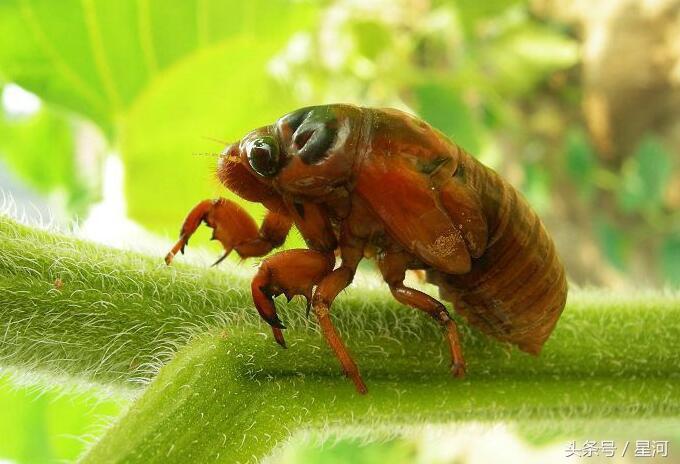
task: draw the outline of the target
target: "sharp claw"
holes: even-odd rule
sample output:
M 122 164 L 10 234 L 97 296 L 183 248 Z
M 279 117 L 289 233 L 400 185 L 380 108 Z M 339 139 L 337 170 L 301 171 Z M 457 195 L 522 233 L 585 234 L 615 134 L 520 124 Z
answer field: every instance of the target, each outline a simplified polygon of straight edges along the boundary
M 356 389 L 359 394 L 364 395 L 368 393 L 368 390 L 366 386 L 363 381 L 364 380 L 359 379 L 359 383 L 355 381 L 355 385 Z
M 225 213 L 221 208 L 232 209 L 239 209 L 238 205 L 230 202 L 225 205 L 224 201 L 207 200 L 203 200 L 193 207 L 186 217 L 179 232 L 179 238 L 173 247 L 171 257 L 166 257 L 166 262 L 170 260 L 179 253 L 184 254 L 186 246 L 188 246 L 190 237 L 194 234 L 200 225 L 204 223 L 213 228 L 212 222 L 209 223 L 208 218 L 215 212 L 215 208 L 220 208 L 221 213 Z M 216 236 L 213 230 L 213 238 Z
M 367 394 L 368 390 L 361 376 L 356 367 L 351 371 L 347 371 L 343 366 L 342 373 L 353 382 L 358 393 L 363 395 Z
M 453 376 L 457 378 L 461 378 L 465 376 L 465 364 L 461 362 L 462 363 L 457 363 L 453 362 L 451 367 L 451 371 Z
M 275 340 L 281 347 L 286 348 L 287 348 L 287 346 L 284 338 L 281 329 L 273 327 L 272 330 Z
M 184 253 L 184 247 L 186 246 L 186 242 L 184 236 L 180 236 L 180 239 L 176 242 L 171 250 L 166 254 L 165 259 L 166 265 L 170 265 L 177 253 L 180 252 Z
M 221 263 L 225 258 L 229 255 L 230 251 L 228 251 L 226 252 L 212 264 L 212 267 L 214 267 Z

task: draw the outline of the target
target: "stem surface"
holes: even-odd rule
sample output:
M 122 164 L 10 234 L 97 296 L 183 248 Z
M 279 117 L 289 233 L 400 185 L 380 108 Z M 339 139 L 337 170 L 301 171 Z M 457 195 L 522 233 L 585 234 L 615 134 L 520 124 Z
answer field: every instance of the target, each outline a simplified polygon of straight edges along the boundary
M 335 435 L 386 436 L 421 424 L 481 420 L 677 417 L 680 412 L 680 301 L 675 293 L 622 296 L 573 292 L 564 313 L 540 357 L 535 358 L 487 338 L 458 320 L 468 369 L 464 380 L 450 378 L 447 346 L 439 326 L 420 313 L 395 303 L 384 289 L 362 285 L 340 296 L 331 315 L 359 366 L 370 393 L 364 397 L 357 395 L 319 334 L 315 320 L 305 318 L 303 304 L 279 304 L 289 349 L 281 350 L 253 308 L 245 274 L 183 266 L 166 267 L 161 257 L 153 258 L 94 245 L 66 236 L 30 228 L 0 217 L 0 365 L 132 388 L 151 379 L 162 365 L 172 358 L 129 410 L 85 456 L 84 462 L 255 462 L 296 433 L 310 431 L 319 436 Z

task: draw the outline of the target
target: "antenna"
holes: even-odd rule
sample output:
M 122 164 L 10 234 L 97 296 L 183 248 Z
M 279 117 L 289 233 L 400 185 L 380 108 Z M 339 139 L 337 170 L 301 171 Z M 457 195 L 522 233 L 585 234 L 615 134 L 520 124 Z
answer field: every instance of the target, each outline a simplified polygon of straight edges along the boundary
M 219 143 L 224 146 L 229 145 L 229 143 L 212 137 L 206 136 L 202 136 L 202 138 L 218 143 Z

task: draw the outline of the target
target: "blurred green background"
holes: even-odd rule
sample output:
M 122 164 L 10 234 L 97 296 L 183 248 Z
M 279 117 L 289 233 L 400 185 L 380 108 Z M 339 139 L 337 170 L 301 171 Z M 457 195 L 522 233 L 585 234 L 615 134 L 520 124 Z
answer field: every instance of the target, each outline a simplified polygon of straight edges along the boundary
M 664 288 L 680 286 L 680 46 L 680 0 L 563 1 L 447 0 L 358 1 L 114 0 L 3 0 L 0 4 L 0 171 L 1 206 L 27 218 L 67 226 L 78 222 L 81 235 L 119 247 L 160 242 L 174 237 L 185 212 L 200 199 L 226 194 L 213 177 L 215 159 L 223 145 L 299 106 L 335 102 L 396 107 L 419 115 L 501 173 L 525 194 L 554 236 L 573 284 L 615 288 Z M 21 463 L 70 461 L 127 402 L 121 397 L 95 401 L 100 395 L 23 388 L 5 376 L 0 385 L 0 458 Z M 454 462 L 429 460 L 408 440 L 366 446 L 351 441 L 324 448 L 301 444 L 288 458 L 291 462 L 415 462 Z M 259 220 L 263 210 L 247 205 Z

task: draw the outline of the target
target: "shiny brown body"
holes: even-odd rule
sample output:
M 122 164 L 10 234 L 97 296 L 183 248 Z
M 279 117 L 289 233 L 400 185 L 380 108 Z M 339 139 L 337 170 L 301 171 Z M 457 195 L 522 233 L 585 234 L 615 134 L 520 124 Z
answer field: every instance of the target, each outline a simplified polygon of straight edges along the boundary
M 469 323 L 500 340 L 511 342 L 530 354 L 538 354 L 554 328 L 565 305 L 567 293 L 567 283 L 564 269 L 556 252 L 554 244 L 539 218 L 519 193 L 496 173 L 466 154 L 462 164 L 467 174 L 467 181 L 478 194 L 489 228 L 489 239 L 484 253 L 478 258 L 473 260 L 470 272 L 459 275 L 448 275 L 435 270 L 428 270 L 428 281 L 438 286 L 441 296 L 454 304 L 455 309 L 467 319 Z
M 426 123 L 397 110 L 360 108 L 348 105 L 330 105 L 300 109 L 279 119 L 275 124 L 252 131 L 237 144 L 229 145 L 219 159 L 217 175 L 225 186 L 246 200 L 262 203 L 269 211 L 258 231 L 241 207 L 227 200 L 203 201 L 190 212 L 182 228 L 179 241 L 165 259 L 169 263 L 202 221 L 215 229 L 215 236 L 229 253 L 233 248 L 241 257 L 262 256 L 281 245 L 293 224 L 298 228 L 310 249 L 285 251 L 264 260 L 252 284 L 253 299 L 261 316 L 271 325 L 278 344 L 286 346 L 272 297 L 305 295 L 318 319 L 324 336 L 360 392 L 367 391 L 357 367 L 331 322 L 329 311 L 335 296 L 350 284 L 361 258 L 373 257 L 396 300 L 430 315 L 444 328 L 452 359 L 452 374 L 464 375 L 464 361 L 456 327 L 444 305 L 427 294 L 403 284 L 407 269 L 425 269 L 429 281 L 439 286 L 440 292 L 473 325 L 495 338 L 516 344 L 523 350 L 537 355 L 563 311 L 567 290 L 565 275 L 552 241 L 535 213 L 515 189 Z M 336 254 L 341 258 L 336 268 Z

